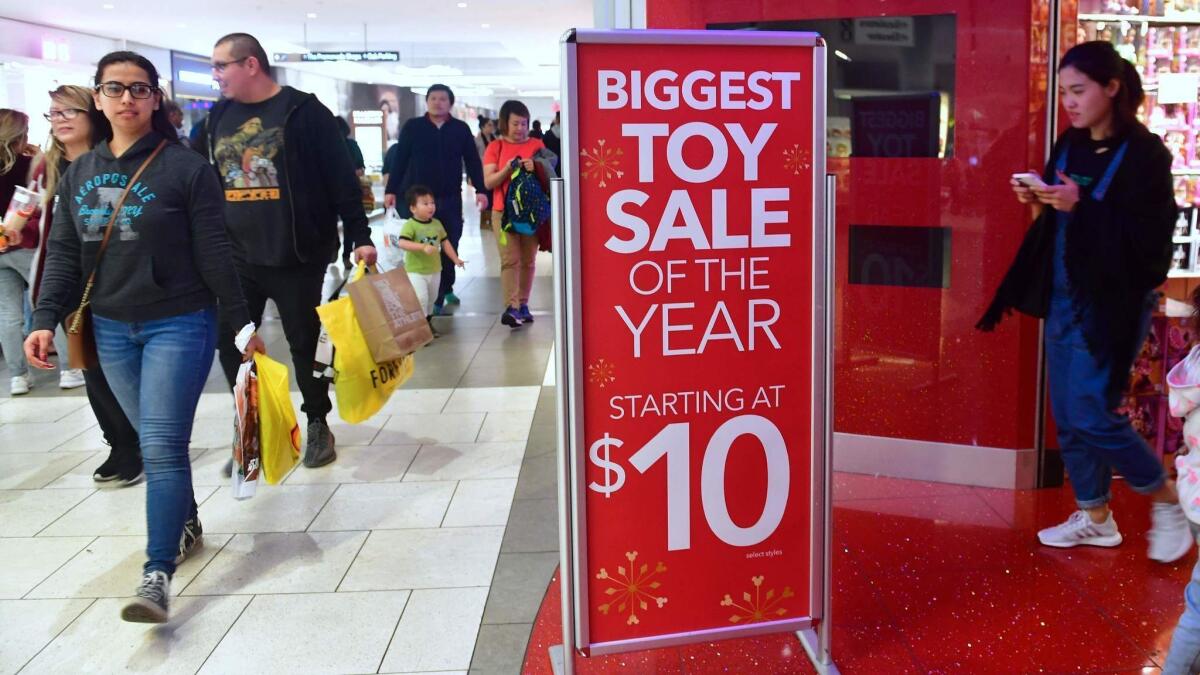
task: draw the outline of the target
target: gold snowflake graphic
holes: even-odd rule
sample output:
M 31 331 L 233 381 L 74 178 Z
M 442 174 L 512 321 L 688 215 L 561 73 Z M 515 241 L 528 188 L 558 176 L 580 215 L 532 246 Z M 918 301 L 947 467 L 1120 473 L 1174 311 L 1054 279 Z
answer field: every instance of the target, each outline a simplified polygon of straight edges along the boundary
M 606 616 L 614 605 L 619 613 L 624 613 L 628 610 L 627 626 L 641 623 L 636 612 L 648 610 L 651 601 L 660 609 L 669 601 L 665 596 L 660 596 L 653 594 L 661 587 L 661 582 L 653 579 L 667 570 L 666 566 L 659 561 L 652 572 L 645 562 L 635 572 L 633 567 L 639 553 L 635 551 L 624 554 L 630 565 L 628 572 L 623 564 L 618 567 L 616 576 L 610 576 L 605 567 L 596 574 L 596 578 L 614 584 L 603 592 L 609 597 L 609 601 L 598 608 Z
M 596 384 L 602 389 L 615 382 L 615 368 L 613 364 L 602 358 L 588 366 L 589 383 Z
M 775 589 L 768 589 L 764 597 L 761 587 L 765 577 L 760 575 L 751 578 L 755 588 L 753 595 L 748 591 L 742 593 L 742 600 L 746 603 L 745 606 L 735 603 L 730 595 L 726 594 L 720 604 L 725 607 L 734 607 L 738 613 L 730 617 L 730 622 L 735 624 L 745 621 L 762 621 L 777 617 L 781 617 L 787 613 L 787 609 L 778 606 L 784 599 L 793 598 L 794 594 L 790 587 L 784 587 L 782 593 L 777 596 Z
M 791 148 L 784 149 L 784 163 L 785 169 L 791 172 L 795 175 L 801 175 L 802 172 L 811 168 L 811 153 L 807 150 L 802 150 L 798 144 L 794 144 Z
M 583 150 L 581 154 L 583 165 L 581 173 L 584 178 L 591 180 L 599 179 L 598 186 L 602 188 L 607 186 L 607 180 L 622 177 L 624 172 L 618 169 L 623 152 L 620 148 L 614 149 L 607 147 L 605 139 L 600 139 L 597 143 L 597 147 L 590 150 Z

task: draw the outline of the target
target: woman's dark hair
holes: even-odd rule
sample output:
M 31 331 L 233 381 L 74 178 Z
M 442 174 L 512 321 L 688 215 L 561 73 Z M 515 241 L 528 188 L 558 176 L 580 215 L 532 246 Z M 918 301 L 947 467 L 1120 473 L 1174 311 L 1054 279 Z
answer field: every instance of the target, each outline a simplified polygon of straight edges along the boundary
M 1107 86 L 1114 80 L 1119 81 L 1120 89 L 1113 99 L 1115 127 L 1120 131 L 1138 125 L 1137 112 L 1145 97 L 1141 79 L 1136 68 L 1132 63 L 1120 56 L 1112 44 L 1106 41 L 1092 41 L 1079 44 L 1069 50 L 1060 61 L 1059 70 L 1069 67 L 1074 68 L 1102 86 Z
M 507 100 L 502 105 L 499 112 L 499 124 L 498 133 L 505 136 L 508 132 L 510 119 L 513 115 L 529 119 L 531 115 L 525 104 L 517 100 Z
M 117 51 L 105 55 L 98 63 L 94 82 L 97 89 L 103 81 L 104 72 L 108 66 L 121 63 L 130 63 L 144 70 L 148 77 L 148 82 L 155 90 L 155 95 L 162 97 L 163 93 L 159 85 L 159 74 L 153 63 L 142 55 L 129 51 Z M 101 109 L 94 106 L 89 111 L 92 123 L 92 146 L 113 139 L 113 130 L 111 124 Z M 170 121 L 167 109 L 160 99 L 160 107 L 152 112 L 151 123 L 152 129 L 170 142 L 178 142 L 178 133 Z
M 341 133 L 344 137 L 349 137 L 351 133 L 351 128 L 346 119 L 340 116 L 335 116 L 336 123 Z

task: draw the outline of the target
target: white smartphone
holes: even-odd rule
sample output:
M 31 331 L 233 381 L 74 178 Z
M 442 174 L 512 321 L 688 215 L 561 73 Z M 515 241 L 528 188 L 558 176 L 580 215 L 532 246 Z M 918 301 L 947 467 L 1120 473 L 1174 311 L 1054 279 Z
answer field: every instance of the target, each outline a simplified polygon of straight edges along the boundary
M 1031 172 L 1023 172 L 1021 173 L 1013 173 L 1012 178 L 1027 188 L 1040 188 L 1047 186 L 1038 174 Z

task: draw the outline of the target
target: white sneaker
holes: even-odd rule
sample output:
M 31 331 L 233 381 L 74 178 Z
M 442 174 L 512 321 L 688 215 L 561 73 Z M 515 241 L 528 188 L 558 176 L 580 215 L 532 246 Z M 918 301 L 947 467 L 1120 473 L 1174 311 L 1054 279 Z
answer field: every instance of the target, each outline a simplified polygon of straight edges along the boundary
M 15 396 L 28 394 L 33 386 L 27 375 L 12 377 L 10 385 L 10 391 L 11 395 Z
M 79 369 L 60 370 L 60 376 L 59 385 L 61 389 L 66 390 L 77 388 L 86 385 L 84 377 L 83 371 Z
M 1154 502 L 1151 510 L 1152 526 L 1148 534 L 1149 544 L 1148 555 L 1150 559 L 1163 563 L 1171 563 L 1183 557 L 1190 549 L 1193 542 L 1193 537 L 1187 518 L 1178 503 L 1164 503 Z
M 1062 524 L 1039 531 L 1038 538 L 1043 545 L 1060 548 L 1069 548 L 1082 545 L 1105 547 L 1114 547 L 1120 545 L 1123 539 L 1110 512 L 1106 522 L 1098 524 L 1093 523 L 1087 512 L 1080 510 L 1074 513 Z

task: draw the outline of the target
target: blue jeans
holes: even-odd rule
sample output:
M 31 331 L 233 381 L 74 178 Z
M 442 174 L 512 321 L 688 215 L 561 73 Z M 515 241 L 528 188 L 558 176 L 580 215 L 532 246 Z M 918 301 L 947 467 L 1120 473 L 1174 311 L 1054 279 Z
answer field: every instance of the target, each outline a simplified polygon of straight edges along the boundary
M 216 309 L 209 309 L 159 320 L 128 323 L 94 316 L 94 326 L 100 361 L 111 388 L 122 409 L 139 434 L 147 484 L 146 504 L 148 535 L 146 571 L 159 570 L 173 576 L 184 524 L 195 513 L 189 447 L 195 412 L 213 361 L 217 334 Z
M 1192 579 L 1184 589 L 1185 607 L 1174 633 L 1162 675 L 1189 675 L 1200 671 L 1200 561 L 1192 572 Z M 1194 523 L 1190 523 L 1193 535 L 1200 536 L 1200 526 Z
M 1068 472 L 1079 507 L 1085 509 L 1105 505 L 1111 498 L 1112 469 L 1120 471 L 1133 491 L 1143 494 L 1152 494 L 1162 488 L 1167 479 L 1165 471 L 1144 440 L 1133 429 L 1127 417 L 1116 412 L 1119 402 L 1109 399 L 1107 388 L 1111 367 L 1099 365 L 1088 350 L 1080 328 L 1065 298 L 1056 295 L 1052 302 L 1046 329 L 1047 364 L 1051 405 L 1057 429 L 1062 458 Z M 1153 305 L 1149 300 L 1140 320 L 1138 346 L 1139 350 L 1148 332 Z

